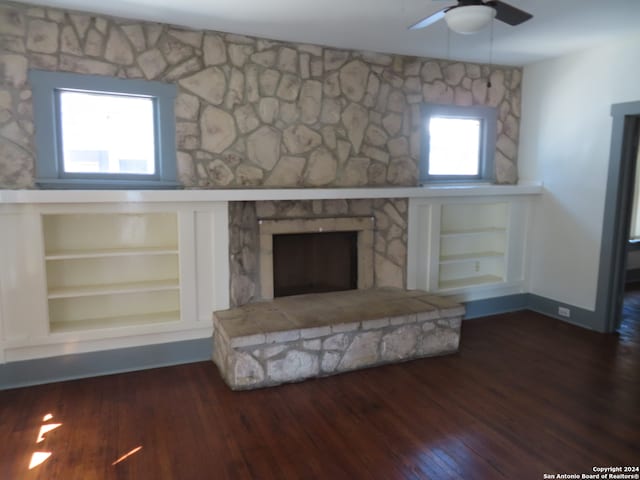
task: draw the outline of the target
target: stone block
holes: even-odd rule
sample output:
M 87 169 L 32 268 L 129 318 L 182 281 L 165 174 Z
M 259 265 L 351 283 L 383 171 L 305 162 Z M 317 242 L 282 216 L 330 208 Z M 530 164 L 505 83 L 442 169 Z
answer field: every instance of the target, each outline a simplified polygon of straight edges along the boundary
M 320 327 L 303 329 L 300 332 L 300 337 L 303 339 L 307 339 L 321 337 L 331 334 L 331 328 L 328 326 L 324 326 Z
M 274 357 L 278 355 L 287 349 L 287 346 L 283 345 L 273 345 L 275 346 L 265 347 L 262 351 L 262 356 L 267 359 Z
M 200 124 L 201 132 L 202 148 L 207 151 L 214 153 L 221 153 L 230 146 L 235 141 L 237 133 L 233 117 L 225 111 L 212 106 L 207 106 L 202 113 Z
M 259 334 L 237 337 L 231 339 L 230 343 L 231 347 L 236 348 L 259 345 L 266 343 L 266 339 L 264 334 L 260 333 Z
M 265 343 L 277 343 L 294 341 L 300 338 L 300 330 L 290 330 L 288 331 L 273 332 L 265 334 Z
M 380 349 L 381 359 L 384 361 L 395 361 L 413 357 L 422 331 L 418 325 L 405 325 L 394 330 L 383 336 Z
M 379 361 L 379 344 L 382 334 L 380 331 L 370 331 L 356 334 L 351 343 L 345 352 L 338 366 L 338 370 L 345 371 L 372 365 Z
M 460 336 L 459 333 L 453 330 L 436 327 L 427 334 L 423 334 L 420 344 L 418 347 L 420 356 L 429 356 L 455 352 L 458 350 Z
M 276 360 L 271 360 L 267 362 L 267 375 L 270 380 L 278 383 L 282 382 L 299 381 L 310 377 L 317 376 L 319 372 L 319 363 L 318 356 L 307 352 L 295 350 L 291 350 L 286 353 L 284 358 Z
M 330 336 L 324 339 L 322 348 L 325 350 L 336 350 L 345 351 L 349 343 L 349 338 L 346 334 L 341 333 L 334 335 Z
M 184 79 L 180 80 L 181 87 L 182 86 L 211 104 L 216 105 L 222 104 L 226 88 L 226 79 L 223 71 L 218 67 L 210 67 Z
M 311 153 L 307 170 L 304 178 L 305 184 L 315 187 L 322 186 L 326 186 L 330 184 L 335 180 L 337 172 L 337 161 L 331 152 L 331 151 L 323 147 L 320 147 Z
M 334 372 L 337 367 L 341 357 L 339 353 L 333 352 L 324 352 L 322 356 L 321 369 L 322 373 L 330 373 Z
M 24 56 L 20 55 L 6 54 L 2 54 L 0 57 L 0 80 L 4 86 L 22 87 L 26 83 L 27 77 L 27 69 L 28 65 L 27 60 Z
M 263 126 L 248 136 L 247 143 L 247 151 L 249 160 L 264 169 L 269 170 L 273 169 L 280 156 L 280 148 L 281 134 L 279 130 L 269 126 Z
M 235 360 L 233 368 L 233 380 L 236 386 L 240 388 L 262 382 L 264 379 L 264 371 L 260 363 L 253 357 L 250 354 L 239 352 L 235 355 Z
M 414 315 L 399 315 L 401 316 L 397 316 L 390 318 L 390 325 L 394 326 L 398 326 L 407 324 L 408 323 L 412 323 L 416 321 L 416 316 Z
M 366 330 L 382 328 L 388 326 L 390 323 L 388 318 L 383 318 L 379 319 L 376 319 L 364 321 L 362 323 L 362 330 Z
M 209 33 L 204 36 L 203 52 L 205 65 L 217 65 L 224 64 L 227 60 L 224 40 L 216 34 Z
M 58 32 L 59 28 L 57 23 L 38 19 L 35 19 L 30 21 L 28 25 L 27 44 L 27 49 L 31 51 L 43 53 L 56 53 L 58 50 Z
M 320 339 L 315 339 L 313 340 L 307 340 L 303 341 L 303 348 L 307 350 L 311 350 L 316 351 L 320 350 L 321 348 L 322 343 Z
M 342 121 L 346 128 L 348 137 L 353 147 L 355 153 L 359 153 L 364 138 L 364 134 L 367 127 L 369 118 L 367 110 L 363 107 L 356 103 L 351 103 L 344 111 L 342 114 Z
M 365 63 L 359 60 L 355 60 L 348 63 L 341 68 L 339 74 L 341 90 L 344 96 L 351 101 L 358 102 L 362 99 L 369 74 L 369 69 Z
M 354 331 L 358 329 L 360 325 L 359 322 L 352 322 L 350 323 L 346 323 L 333 325 L 331 326 L 331 330 L 333 333 L 350 332 Z

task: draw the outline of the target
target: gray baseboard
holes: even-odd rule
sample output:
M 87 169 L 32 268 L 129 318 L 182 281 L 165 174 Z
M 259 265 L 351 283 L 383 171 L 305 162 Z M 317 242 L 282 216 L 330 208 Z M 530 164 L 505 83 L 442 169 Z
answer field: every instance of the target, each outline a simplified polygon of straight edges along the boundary
M 210 338 L 192 340 L 86 353 L 68 355 L 0 364 L 0 390 L 61 381 L 133 371 L 207 360 L 212 359 L 212 342 Z
M 547 316 L 561 320 L 568 323 L 592 330 L 601 331 L 602 322 L 597 320 L 596 311 L 591 311 L 563 303 L 533 294 L 529 294 L 528 305 L 528 309 Z M 558 315 L 558 307 L 564 307 L 570 310 L 570 316 L 569 318 Z
M 529 294 L 522 293 L 480 300 L 471 301 L 465 303 L 466 311 L 464 318 L 465 320 L 470 319 L 479 318 L 491 315 L 506 313 L 527 309 Z
M 95 352 L 68 355 L 0 364 L 0 390 L 40 384 L 161 367 L 207 360 L 212 359 L 212 342 L 210 338 Z M 465 320 L 528 309 L 560 320 L 593 330 L 597 330 L 596 313 L 532 294 L 515 294 L 500 297 L 466 302 Z M 568 307 L 571 312 L 571 318 L 559 317 L 558 306 Z
M 464 320 L 523 310 L 530 310 L 572 324 L 588 329 L 597 331 L 601 331 L 602 322 L 597 319 L 596 312 L 584 309 L 532 294 L 517 294 L 469 302 L 465 303 L 466 309 L 466 314 Z M 564 307 L 570 309 L 570 318 L 564 317 L 558 314 L 559 307 Z

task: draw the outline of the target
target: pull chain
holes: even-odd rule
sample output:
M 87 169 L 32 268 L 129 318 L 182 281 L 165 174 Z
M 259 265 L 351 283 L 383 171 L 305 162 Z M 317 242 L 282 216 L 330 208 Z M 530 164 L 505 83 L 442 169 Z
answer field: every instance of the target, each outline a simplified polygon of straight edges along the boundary
M 493 60 L 493 52 L 494 26 L 494 22 L 492 19 L 490 26 L 490 35 L 489 58 L 489 71 L 487 79 L 487 88 L 491 88 L 492 85 L 490 80 Z

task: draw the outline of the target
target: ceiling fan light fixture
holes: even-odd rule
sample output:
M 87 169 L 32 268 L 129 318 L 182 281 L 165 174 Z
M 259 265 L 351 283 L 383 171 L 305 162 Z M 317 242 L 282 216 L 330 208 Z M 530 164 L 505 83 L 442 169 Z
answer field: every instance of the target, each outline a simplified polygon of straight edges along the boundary
M 450 29 L 457 33 L 464 34 L 470 34 L 477 33 L 488 25 L 496 15 L 496 11 L 493 7 L 486 5 L 465 5 L 447 10 L 445 14 L 445 21 Z

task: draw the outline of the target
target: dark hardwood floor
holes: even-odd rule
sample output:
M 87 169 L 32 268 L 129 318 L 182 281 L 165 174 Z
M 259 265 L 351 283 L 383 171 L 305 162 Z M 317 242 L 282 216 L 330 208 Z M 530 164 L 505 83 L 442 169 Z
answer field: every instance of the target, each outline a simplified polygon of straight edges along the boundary
M 232 392 L 222 382 L 213 364 L 209 362 L 32 387 L 0 392 L 0 478 L 4 480 L 209 479 L 542 479 L 544 473 L 591 473 L 594 466 L 639 465 L 640 458 L 640 289 L 631 291 L 620 335 L 598 335 L 527 311 L 465 322 L 459 354 L 410 362 L 258 391 Z M 41 465 L 28 469 L 33 452 L 52 453 Z M 41 424 L 61 423 L 36 443 Z

